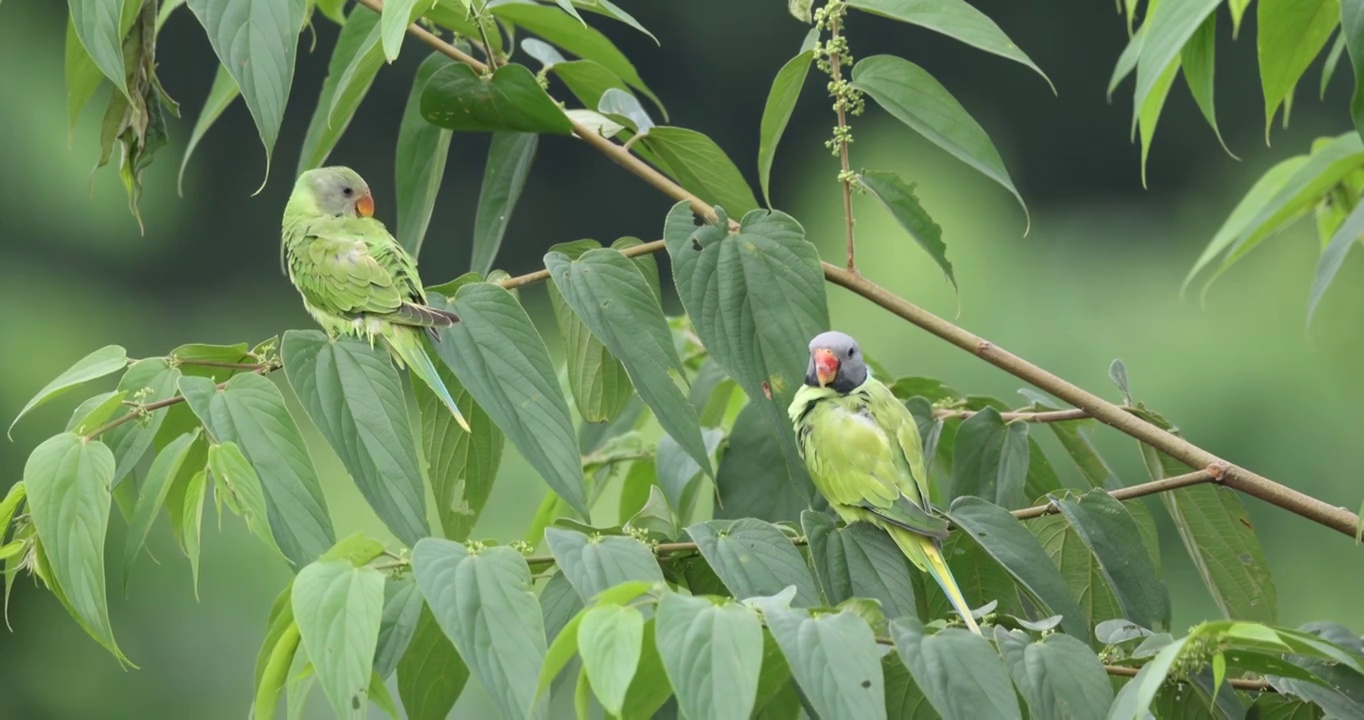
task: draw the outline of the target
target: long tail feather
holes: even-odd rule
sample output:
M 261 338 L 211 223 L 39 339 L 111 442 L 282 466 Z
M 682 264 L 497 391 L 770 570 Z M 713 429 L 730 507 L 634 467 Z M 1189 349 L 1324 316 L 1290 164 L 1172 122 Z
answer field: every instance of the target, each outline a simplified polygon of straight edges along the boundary
M 978 635 L 982 633 L 943 556 L 937 541 L 933 538 L 908 531 L 898 527 L 891 526 L 886 528 L 894 541 L 915 565 L 926 571 L 941 587 L 955 610 L 960 614 L 968 628 Z
M 427 354 L 417 330 L 411 327 L 391 326 L 383 334 L 394 352 L 402 363 L 411 369 L 412 373 L 424 381 L 449 409 L 460 426 L 468 433 L 469 425 L 462 415 Z

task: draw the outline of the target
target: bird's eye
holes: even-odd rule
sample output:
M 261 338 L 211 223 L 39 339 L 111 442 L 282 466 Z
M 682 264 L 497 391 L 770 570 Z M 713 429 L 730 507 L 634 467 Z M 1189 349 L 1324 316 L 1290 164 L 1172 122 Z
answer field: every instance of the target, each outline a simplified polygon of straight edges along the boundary
M 353 190 L 349 187 L 345 187 L 342 191 L 345 196 L 349 197 L 353 194 Z
M 847 352 L 847 357 L 850 358 L 854 357 L 856 353 L 856 349 L 854 348 L 849 348 Z

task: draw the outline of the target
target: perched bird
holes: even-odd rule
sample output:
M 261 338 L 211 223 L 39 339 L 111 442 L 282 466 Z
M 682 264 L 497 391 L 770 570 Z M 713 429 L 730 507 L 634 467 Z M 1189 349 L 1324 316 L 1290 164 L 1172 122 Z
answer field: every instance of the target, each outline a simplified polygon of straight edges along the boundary
M 399 368 L 407 366 L 437 394 L 466 432 L 469 428 L 427 353 L 420 336 L 423 331 L 435 342 L 439 342 L 438 330 L 459 321 L 458 315 L 429 305 L 414 260 L 377 219 L 373 219 L 374 201 L 369 187 L 359 174 L 347 167 L 333 166 L 305 171 L 298 179 L 283 214 L 281 260 L 291 281 L 302 296 L 306 309 L 330 337 L 352 335 L 365 337 L 373 346 L 376 337 L 382 337 Z
M 886 385 L 872 377 L 855 340 L 844 333 L 833 331 L 817 335 L 809 344 L 810 360 L 805 380 L 789 408 L 800 451 L 817 489 L 846 522 L 865 521 L 885 530 L 911 562 L 936 580 L 971 631 L 981 633 L 941 552 L 941 541 L 949 534 L 946 520 L 931 513 L 929 481 L 916 420 Z

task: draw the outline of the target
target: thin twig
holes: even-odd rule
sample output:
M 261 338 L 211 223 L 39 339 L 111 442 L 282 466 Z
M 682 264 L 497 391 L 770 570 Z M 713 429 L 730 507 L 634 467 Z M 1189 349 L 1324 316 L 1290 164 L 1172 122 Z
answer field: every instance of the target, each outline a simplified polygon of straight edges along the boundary
M 1189 486 L 1216 481 L 1215 475 L 1206 471 L 1200 471 L 1108 491 L 1109 495 L 1118 500 L 1123 501 L 1170 491 Z M 1060 512 L 1055 502 L 1014 510 L 1010 513 L 1019 520 L 1032 519 Z M 699 551 L 695 542 L 660 543 L 654 548 L 656 556 L 663 558 L 679 554 Z M 527 556 L 528 565 L 543 565 L 556 563 L 552 555 Z M 795 545 L 805 545 L 807 540 L 798 536 L 790 541 Z
M 194 366 L 259 371 L 267 366 L 261 363 L 238 363 L 213 361 L 190 359 L 175 359 L 171 362 L 178 366 Z
M 1018 421 L 1037 423 L 1047 423 L 1086 419 L 1090 417 L 1086 411 L 1078 409 L 1065 409 L 1067 410 L 1032 412 L 1001 412 L 1000 416 L 1005 422 Z M 963 410 L 958 410 L 947 408 L 934 409 L 934 417 L 941 419 L 965 419 L 975 415 L 979 411 Z
M 1084 411 L 1100 421 L 1194 468 L 1205 468 L 1224 484 L 1354 538 L 1360 518 L 1348 509 L 1329 504 L 1230 463 L 1220 457 L 1127 412 L 1119 406 L 1081 388 L 897 296 L 856 273 L 824 262 L 822 266 L 826 279 L 865 298 L 917 326 Z M 573 132 L 589 145 L 673 199 L 688 202 L 695 213 L 713 222 L 717 217 L 714 210 L 701 199 L 615 143 L 575 121 Z M 409 33 L 451 58 L 467 64 L 482 73 L 485 65 L 414 24 L 409 27 Z M 371 10 L 382 11 L 382 0 L 357 0 Z M 652 244 L 635 248 L 641 253 L 662 250 L 662 244 Z
M 1277 692 L 1266 679 L 1229 679 L 1225 682 L 1231 687 L 1238 690 L 1266 692 Z M 1127 666 L 1104 665 L 1105 672 L 1109 675 L 1127 677 L 1135 677 L 1141 669 Z

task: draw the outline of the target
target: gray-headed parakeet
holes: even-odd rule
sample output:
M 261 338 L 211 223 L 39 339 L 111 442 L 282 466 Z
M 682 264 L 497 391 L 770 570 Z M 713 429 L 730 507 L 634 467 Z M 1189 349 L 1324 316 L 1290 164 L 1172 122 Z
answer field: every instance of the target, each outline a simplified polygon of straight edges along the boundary
M 911 562 L 936 580 L 971 631 L 981 633 L 943 556 L 940 543 L 948 534 L 948 521 L 930 512 L 930 486 L 916 420 L 886 385 L 872 377 L 855 340 L 842 332 L 826 332 L 815 337 L 809 344 L 810 360 L 804 384 L 797 392 L 789 409 L 800 451 L 817 489 L 846 522 L 865 521 L 884 529 Z
M 426 352 L 421 336 L 425 332 L 433 342 L 440 342 L 438 330 L 459 321 L 458 315 L 429 305 L 414 260 L 377 219 L 373 218 L 374 200 L 366 181 L 348 167 L 334 166 L 305 171 L 298 179 L 283 216 L 282 257 L 289 278 L 302 296 L 307 311 L 331 337 L 350 335 L 364 337 L 373 345 L 376 337 L 383 338 L 399 368 L 408 367 L 433 390 L 467 432 L 468 426 Z

